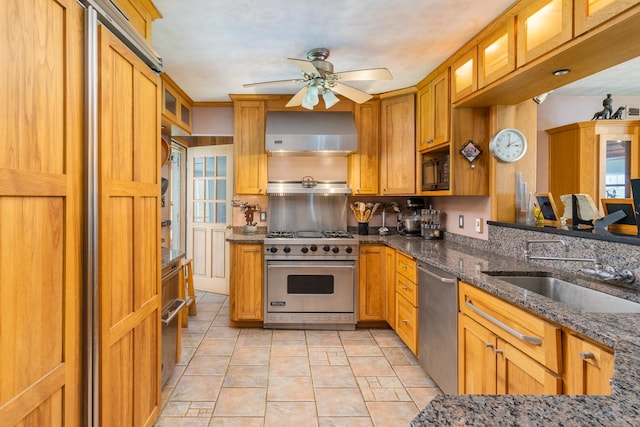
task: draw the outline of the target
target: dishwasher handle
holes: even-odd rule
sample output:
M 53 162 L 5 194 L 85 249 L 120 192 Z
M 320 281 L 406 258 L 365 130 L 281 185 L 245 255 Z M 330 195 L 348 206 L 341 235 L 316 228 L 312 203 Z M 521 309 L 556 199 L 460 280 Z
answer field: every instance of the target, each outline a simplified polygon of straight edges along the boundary
M 466 300 L 465 302 L 466 306 L 479 315 L 514 336 L 524 341 L 532 344 L 538 346 L 542 344 L 542 339 L 534 336 L 529 336 L 522 333 L 514 329 L 477 307 L 473 305 L 472 300 Z
M 417 267 L 418 270 L 443 283 L 456 283 L 456 279 L 454 278 L 447 277 L 443 277 L 426 268 L 426 267 L 421 264 L 418 264 Z
M 161 321 L 163 324 L 168 326 L 178 314 L 181 310 L 186 304 L 186 301 L 178 299 L 176 299 L 173 304 L 173 306 L 175 306 L 177 302 L 177 307 L 162 314 L 162 318 Z

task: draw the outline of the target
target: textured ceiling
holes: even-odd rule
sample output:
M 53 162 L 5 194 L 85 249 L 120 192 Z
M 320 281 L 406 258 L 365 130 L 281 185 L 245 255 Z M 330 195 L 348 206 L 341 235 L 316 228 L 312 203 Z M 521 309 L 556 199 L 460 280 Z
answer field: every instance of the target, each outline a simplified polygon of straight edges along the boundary
M 411 86 L 417 83 L 514 2 L 510 0 L 325 0 L 321 2 L 307 2 L 292 0 L 153 0 L 164 17 L 153 23 L 153 45 L 163 58 L 165 70 L 194 101 L 229 101 L 228 94 L 293 94 L 302 86 L 293 83 L 247 88 L 241 86 L 246 83 L 300 78 L 299 70 L 287 58 L 306 59 L 306 51 L 323 46 L 331 51 L 329 61 L 333 63 L 335 72 L 367 68 L 387 67 L 395 78 L 389 81 L 348 82 L 354 87 L 375 94 Z M 556 90 L 555 95 L 640 95 L 640 60 L 635 60 Z
M 229 101 L 228 94 L 265 94 L 269 93 L 292 94 L 301 88 L 300 84 L 284 84 L 243 89 L 242 84 L 266 81 L 300 78 L 299 69 L 287 61 L 288 57 L 305 59 L 308 49 L 324 47 L 330 50 L 329 61 L 333 63 L 335 72 L 369 68 L 387 67 L 394 76 L 394 80 L 373 82 L 349 82 L 354 87 L 375 94 L 411 86 L 417 83 L 514 2 L 510 0 L 478 1 L 474 0 L 325 0 L 319 3 L 290 0 L 153 0 L 163 17 L 153 23 L 153 46 L 163 58 L 165 70 L 194 101 Z

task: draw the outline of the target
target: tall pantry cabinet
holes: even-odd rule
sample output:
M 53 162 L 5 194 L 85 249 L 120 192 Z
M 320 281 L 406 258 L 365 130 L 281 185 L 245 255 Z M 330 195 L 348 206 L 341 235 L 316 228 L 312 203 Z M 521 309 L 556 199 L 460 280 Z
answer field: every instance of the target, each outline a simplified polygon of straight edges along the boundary
M 160 410 L 160 144 L 160 77 L 97 20 L 93 6 L 99 0 L 42 0 L 38 1 L 6 0 L 0 3 L 0 72 L 0 134 L 0 305 L 0 425 L 110 425 L 133 426 L 152 425 Z

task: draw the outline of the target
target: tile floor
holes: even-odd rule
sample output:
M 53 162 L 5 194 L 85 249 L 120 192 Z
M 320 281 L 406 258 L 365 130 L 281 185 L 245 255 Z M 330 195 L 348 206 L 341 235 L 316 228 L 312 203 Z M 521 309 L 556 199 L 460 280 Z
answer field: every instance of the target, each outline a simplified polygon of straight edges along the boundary
M 197 292 L 197 316 L 190 316 L 188 329 L 183 329 L 183 343 L 181 360 L 162 392 L 163 409 L 155 426 L 279 426 L 378 426 L 406 426 L 431 399 L 441 392 L 397 335 L 391 329 L 361 329 L 354 331 L 236 329 L 228 327 L 228 297 L 218 294 Z

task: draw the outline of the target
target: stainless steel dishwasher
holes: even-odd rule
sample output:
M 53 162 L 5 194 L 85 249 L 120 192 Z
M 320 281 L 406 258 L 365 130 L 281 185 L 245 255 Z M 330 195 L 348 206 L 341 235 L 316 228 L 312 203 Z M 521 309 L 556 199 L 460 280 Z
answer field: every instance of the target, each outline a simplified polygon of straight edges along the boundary
M 457 285 L 456 277 L 437 268 L 418 263 L 418 348 L 419 362 L 445 394 L 457 394 L 458 386 L 457 363 Z

